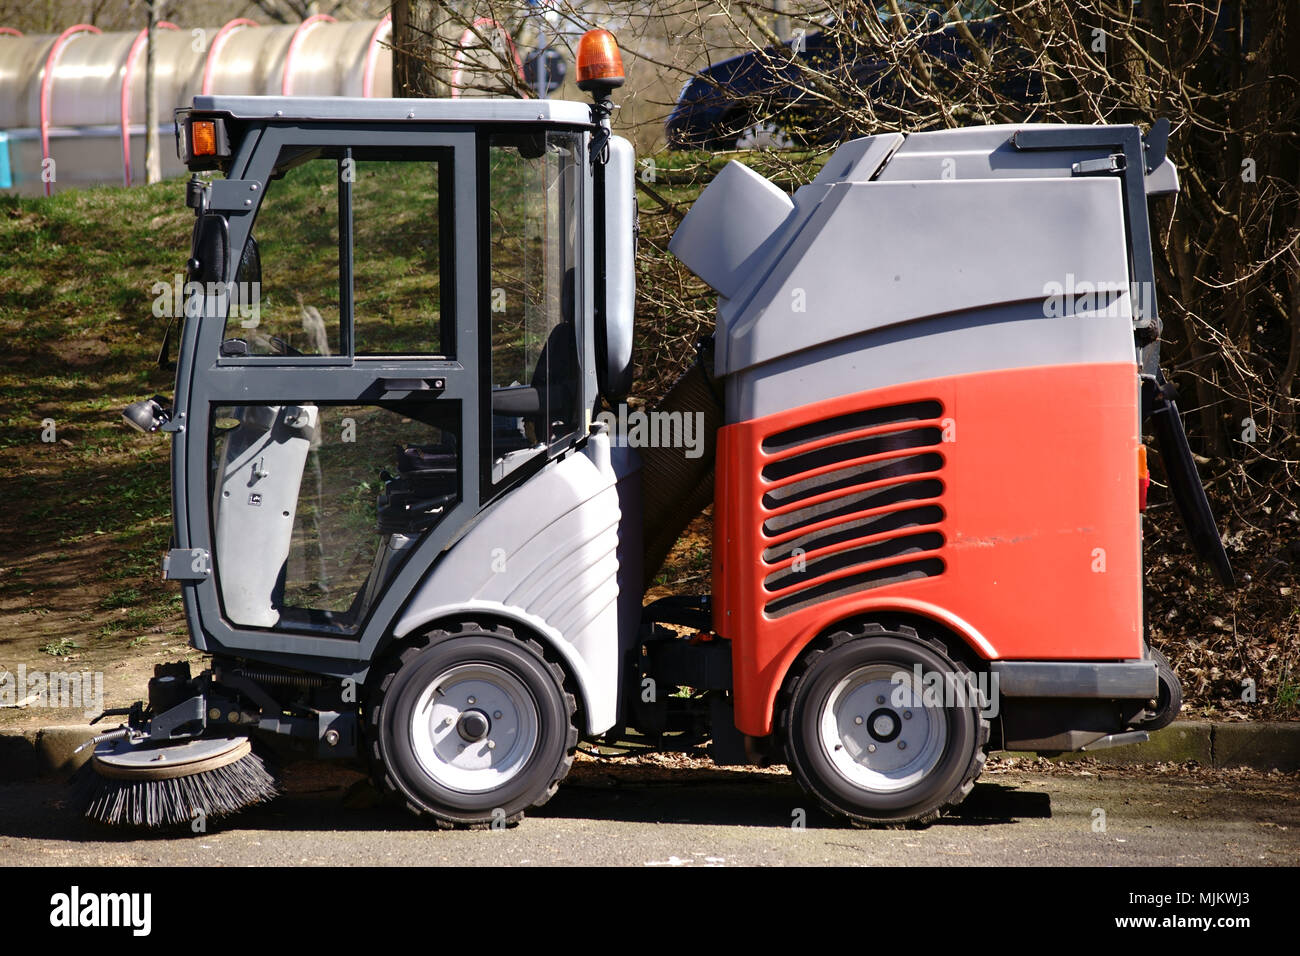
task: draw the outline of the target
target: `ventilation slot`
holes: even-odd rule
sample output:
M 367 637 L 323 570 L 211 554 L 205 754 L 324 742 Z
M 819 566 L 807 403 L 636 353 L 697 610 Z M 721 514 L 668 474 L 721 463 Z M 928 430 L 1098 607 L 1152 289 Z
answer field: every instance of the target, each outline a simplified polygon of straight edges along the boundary
M 940 402 L 928 400 L 881 408 L 867 409 L 804 425 L 770 436 L 763 443 L 764 451 L 785 456 L 764 466 L 762 478 L 783 484 L 764 493 L 761 506 L 768 512 L 762 525 L 764 538 L 789 537 L 764 549 L 762 559 L 769 569 L 763 584 L 768 592 L 788 591 L 767 601 L 765 612 L 776 617 L 860 591 L 943 573 L 945 537 L 939 527 L 946 517 L 942 502 L 944 457 L 936 450 L 943 440 L 937 421 L 944 411 Z M 863 436 L 860 431 L 898 425 L 897 430 Z M 790 563 L 796 552 L 802 560 Z
M 769 615 L 777 617 L 858 592 L 920 578 L 937 576 L 944 571 L 944 562 L 936 557 L 877 569 L 868 570 L 797 591 L 767 603 L 764 608 Z
M 769 436 L 762 443 L 763 451 L 770 454 L 787 450 L 796 446 L 862 429 L 937 419 L 942 415 L 942 405 L 936 401 L 926 401 L 882 408 L 864 410 L 801 426 Z
M 934 505 L 914 508 L 846 521 L 801 535 L 765 550 L 762 557 L 766 563 L 778 563 L 792 556 L 796 548 L 806 553 L 830 547 L 844 542 L 937 524 L 943 519 L 944 513 L 941 507 Z
M 805 566 L 798 570 L 792 565 L 768 575 L 764 583 L 767 590 L 776 591 L 803 581 L 813 580 L 854 566 L 875 563 L 920 552 L 936 551 L 944 545 L 943 535 L 936 531 L 899 537 L 836 552 L 810 560 L 805 560 Z
M 922 447 L 938 445 L 943 437 L 940 428 L 923 428 L 890 433 L 833 444 L 771 463 L 763 469 L 762 476 L 770 481 L 778 481 L 803 473 L 855 459 Z
M 833 518 L 918 500 L 938 498 L 943 490 L 942 481 L 933 479 L 911 481 L 870 488 L 836 496 L 811 505 L 768 518 L 763 527 L 765 535 L 771 537 L 815 523 Z M 764 496 L 763 505 L 769 508 L 812 497 L 811 493 L 791 496 L 784 501 L 774 493 Z M 943 462 L 938 455 L 916 457 L 933 460 L 921 462 L 918 472 L 938 471 Z M 856 477 L 851 481 L 840 482 L 833 488 L 819 488 L 817 493 L 828 492 L 858 485 L 862 482 Z M 867 476 L 866 481 L 874 480 Z

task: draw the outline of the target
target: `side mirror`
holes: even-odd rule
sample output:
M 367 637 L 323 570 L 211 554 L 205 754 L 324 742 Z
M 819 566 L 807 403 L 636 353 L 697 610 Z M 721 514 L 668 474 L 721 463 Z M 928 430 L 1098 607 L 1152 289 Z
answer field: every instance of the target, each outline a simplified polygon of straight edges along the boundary
M 141 432 L 148 433 L 156 432 L 170 421 L 171 410 L 166 399 L 158 394 L 151 398 L 138 401 L 130 404 L 123 410 L 123 418 L 126 424 Z
M 224 282 L 229 251 L 229 232 L 227 220 L 219 214 L 205 213 L 197 218 L 190 262 L 188 270 L 190 279 L 201 283 Z

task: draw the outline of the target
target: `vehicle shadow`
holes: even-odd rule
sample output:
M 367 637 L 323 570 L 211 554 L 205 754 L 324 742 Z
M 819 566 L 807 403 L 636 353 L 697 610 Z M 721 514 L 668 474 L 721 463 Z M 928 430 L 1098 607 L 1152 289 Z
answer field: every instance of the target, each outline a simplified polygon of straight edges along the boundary
M 787 773 L 745 768 L 722 770 L 691 768 L 615 768 L 587 765 L 576 770 L 547 804 L 526 814 L 532 820 L 592 820 L 631 823 L 753 827 L 763 829 L 797 826 L 818 830 L 850 830 L 850 823 L 823 812 Z M 331 768 L 322 772 L 314 764 L 309 771 L 289 769 L 282 797 L 224 819 L 209 820 L 205 826 L 146 829 L 110 827 L 79 817 L 68 788 L 55 784 L 39 784 L 45 799 L 15 802 L 0 799 L 0 837 L 64 840 L 110 844 L 191 838 L 199 840 L 220 831 L 376 831 L 419 832 L 435 830 L 437 825 L 381 798 L 360 773 Z M 969 798 L 935 823 L 934 827 L 1008 826 L 1023 820 L 1051 818 L 1050 794 L 994 783 L 977 783 Z

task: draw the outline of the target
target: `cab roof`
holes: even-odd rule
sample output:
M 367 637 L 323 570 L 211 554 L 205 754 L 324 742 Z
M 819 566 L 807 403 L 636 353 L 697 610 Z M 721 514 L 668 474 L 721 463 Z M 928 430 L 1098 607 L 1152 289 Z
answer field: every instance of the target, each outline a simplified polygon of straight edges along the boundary
M 224 113 L 241 120 L 299 120 L 375 122 L 402 121 L 429 122 L 534 122 L 591 125 L 590 105 L 579 101 L 475 97 L 453 99 L 200 95 L 193 98 L 193 111 Z

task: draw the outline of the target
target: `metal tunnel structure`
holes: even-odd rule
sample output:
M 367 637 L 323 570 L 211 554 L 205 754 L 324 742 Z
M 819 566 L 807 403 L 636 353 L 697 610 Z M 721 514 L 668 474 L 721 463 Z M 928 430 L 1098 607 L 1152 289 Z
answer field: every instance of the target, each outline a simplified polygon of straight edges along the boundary
M 142 183 L 145 178 L 145 65 L 146 31 L 107 33 L 80 23 L 54 35 L 27 36 L 0 26 L 0 190 L 32 196 L 85 185 Z M 380 20 L 341 22 L 319 14 L 297 24 L 265 26 L 241 17 L 218 27 L 185 29 L 164 21 L 155 34 L 155 88 L 158 107 L 161 171 L 165 178 L 185 172 L 174 151 L 172 110 L 200 94 L 242 94 L 391 97 L 391 15 Z

